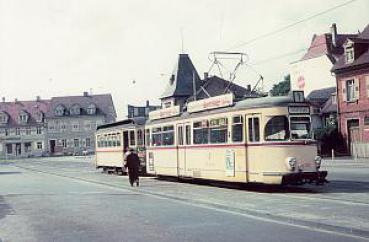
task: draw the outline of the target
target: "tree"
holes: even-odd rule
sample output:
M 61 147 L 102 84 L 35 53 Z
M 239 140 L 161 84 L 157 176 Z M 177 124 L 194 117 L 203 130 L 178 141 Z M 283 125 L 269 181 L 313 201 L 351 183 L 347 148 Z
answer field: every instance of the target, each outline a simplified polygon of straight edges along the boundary
M 274 84 L 272 90 L 271 88 L 270 92 L 272 96 L 284 96 L 288 95 L 288 94 L 290 90 L 290 74 L 289 74 L 285 76 L 283 81 L 279 82 L 278 84 Z

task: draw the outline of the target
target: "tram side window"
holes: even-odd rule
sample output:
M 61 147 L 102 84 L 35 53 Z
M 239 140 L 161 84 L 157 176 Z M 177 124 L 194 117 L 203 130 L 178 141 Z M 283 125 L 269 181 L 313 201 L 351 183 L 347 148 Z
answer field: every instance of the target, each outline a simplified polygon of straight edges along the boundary
M 121 146 L 121 134 L 119 133 L 117 133 L 117 146 Z
M 117 139 L 116 134 L 113 134 L 112 137 L 112 145 L 113 147 L 117 146 L 117 142 L 116 144 Z
M 227 119 L 225 118 L 221 118 L 217 119 L 214 119 L 210 120 L 210 143 L 226 143 L 227 141 L 228 132 L 227 123 Z
M 288 120 L 286 116 L 277 116 L 270 118 L 266 125 L 264 131 L 264 139 L 267 141 L 284 141 L 288 139 L 289 137 L 289 133 Z
M 161 132 L 161 128 L 153 128 L 152 131 L 152 146 L 160 146 L 162 145 L 161 140 L 161 136 L 162 136 Z
M 196 144 L 208 144 L 209 142 L 209 124 L 207 120 L 203 120 L 203 121 L 193 123 L 193 143 Z
M 235 116 L 237 117 L 233 117 L 232 130 L 232 141 L 235 142 L 242 142 L 243 140 L 243 117 L 241 116 Z
M 163 133 L 162 138 L 163 138 L 163 142 L 162 142 L 164 146 L 166 146 L 173 145 L 174 143 L 174 126 L 166 126 L 162 128 Z
M 191 127 L 190 125 L 186 125 L 186 145 L 190 145 L 191 143 Z
M 183 126 L 179 126 L 177 132 L 178 130 L 177 135 L 177 140 L 178 138 L 177 143 L 178 145 L 182 145 L 184 144 L 183 139 Z
M 137 130 L 137 145 L 143 145 L 143 137 L 144 139 L 143 134 L 143 130 Z
M 131 146 L 135 146 L 135 142 L 136 144 L 135 139 L 135 132 L 136 131 L 133 130 L 129 131 L 129 145 Z
M 145 146 L 150 146 L 150 130 L 149 129 L 145 129 Z
M 259 142 L 260 140 L 260 131 L 259 118 L 257 117 L 251 117 L 253 118 L 248 118 L 248 140 L 251 142 Z
M 108 136 L 108 142 L 107 146 L 110 147 L 112 146 L 112 138 L 110 133 Z

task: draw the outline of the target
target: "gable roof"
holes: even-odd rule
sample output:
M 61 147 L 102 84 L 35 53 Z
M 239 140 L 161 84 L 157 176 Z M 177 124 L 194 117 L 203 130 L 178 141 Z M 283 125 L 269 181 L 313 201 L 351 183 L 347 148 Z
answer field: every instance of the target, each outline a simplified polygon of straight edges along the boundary
M 233 93 L 236 99 L 241 100 L 239 99 L 243 99 L 246 97 L 259 97 L 259 95 L 255 92 L 251 92 L 251 90 L 249 90 L 235 83 L 231 83 L 228 81 L 217 76 L 212 76 L 202 81 L 202 89 L 200 86 L 198 90 L 197 89 L 196 97 L 197 99 L 201 99 L 208 98 L 208 94 L 212 97 L 222 95 L 227 88 L 228 86 L 228 89 L 226 93 Z M 187 99 L 187 101 L 191 101 L 195 100 L 193 95 Z
M 46 117 L 51 118 L 55 117 L 54 109 L 59 105 L 63 105 L 68 111 L 73 105 L 78 104 L 81 108 L 81 115 L 86 114 L 86 110 L 88 106 L 92 103 L 96 105 L 96 114 L 106 115 L 106 122 L 111 122 L 115 121 L 116 115 L 116 111 L 113 102 L 111 94 L 100 94 L 102 95 L 97 95 L 75 96 L 67 96 L 55 97 L 51 98 L 50 105 L 46 114 Z
M 33 124 L 37 124 L 36 117 L 37 113 L 41 111 L 44 115 L 47 113 L 49 104 L 50 104 L 50 100 L 41 100 L 37 101 L 27 101 L 5 102 L 1 102 L 0 105 L 0 112 L 2 112 L 6 113 L 9 117 L 8 123 L 5 125 L 8 127 L 22 126 L 18 123 L 18 118 L 19 114 L 23 111 L 27 113 L 30 116 L 26 125 Z
M 328 99 L 332 96 L 332 94 L 336 92 L 336 87 L 331 87 L 327 88 L 319 89 L 311 91 L 307 97 L 306 98 L 309 102 L 316 105 L 317 106 L 321 106 L 325 103 L 326 103 Z
M 191 60 L 187 54 L 180 54 L 177 62 L 167 85 L 160 99 L 176 96 L 182 96 L 186 97 L 193 95 L 193 74 L 196 82 L 196 90 L 199 86 L 199 82 L 200 78 Z
M 343 53 L 344 52 L 343 45 L 347 39 L 353 37 L 357 37 L 357 34 L 337 34 L 336 43 L 336 47 L 333 47 L 332 40 L 332 34 L 330 33 L 323 33 L 325 34 L 318 35 L 314 35 L 310 46 L 308 50 L 305 54 L 301 59 L 300 61 L 316 58 L 325 55 L 329 56 L 327 57 L 332 61 L 333 65 Z
M 341 55 L 339 59 L 336 64 L 335 64 L 331 70 L 333 72 L 339 72 L 349 68 L 359 68 L 363 66 L 369 65 L 369 23 L 364 29 L 362 33 L 360 33 L 357 37 L 351 38 L 349 38 L 349 40 L 355 43 L 360 45 L 363 49 L 363 53 L 359 54 L 361 55 L 357 57 L 356 56 L 354 61 L 349 63 L 346 63 L 345 55 Z

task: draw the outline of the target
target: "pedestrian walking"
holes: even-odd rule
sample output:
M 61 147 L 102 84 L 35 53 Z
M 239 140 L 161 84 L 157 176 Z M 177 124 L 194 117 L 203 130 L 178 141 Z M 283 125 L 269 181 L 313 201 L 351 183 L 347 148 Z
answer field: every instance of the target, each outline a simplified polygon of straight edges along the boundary
M 125 163 L 124 167 L 127 168 L 128 168 L 129 182 L 132 187 L 135 182 L 137 187 L 138 185 L 139 187 L 139 170 L 140 160 L 137 153 L 136 153 L 134 149 L 130 148 L 132 149 L 129 149 L 129 153 L 127 153 L 125 159 Z

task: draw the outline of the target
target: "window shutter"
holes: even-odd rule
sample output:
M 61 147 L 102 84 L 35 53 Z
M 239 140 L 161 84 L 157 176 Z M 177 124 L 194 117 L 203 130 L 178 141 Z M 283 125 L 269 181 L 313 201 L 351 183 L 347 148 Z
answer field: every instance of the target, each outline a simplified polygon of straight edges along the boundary
M 369 75 L 368 75 L 366 77 L 365 75 L 365 80 L 366 92 L 368 98 L 369 96 Z
M 346 85 L 346 81 L 342 81 L 344 82 L 341 82 L 342 90 L 342 101 L 346 102 L 347 100 Z
M 357 78 L 355 78 L 354 81 L 354 89 L 355 87 L 354 91 L 355 99 L 359 99 L 360 97 L 360 87 L 359 83 L 360 85 L 360 80 Z

